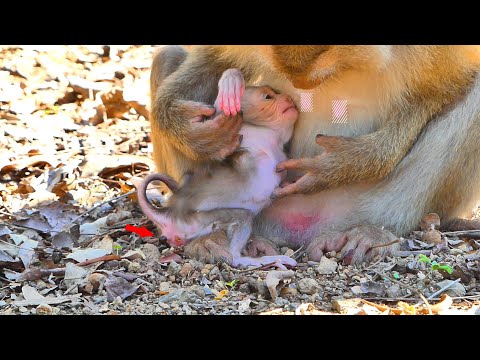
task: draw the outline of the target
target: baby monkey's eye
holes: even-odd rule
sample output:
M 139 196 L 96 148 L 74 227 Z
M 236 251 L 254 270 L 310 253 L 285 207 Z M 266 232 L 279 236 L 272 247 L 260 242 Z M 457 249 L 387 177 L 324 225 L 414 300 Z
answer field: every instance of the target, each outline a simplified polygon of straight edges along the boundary
M 270 99 L 274 99 L 272 98 L 274 97 L 269 94 L 265 94 L 265 99 L 269 100 Z

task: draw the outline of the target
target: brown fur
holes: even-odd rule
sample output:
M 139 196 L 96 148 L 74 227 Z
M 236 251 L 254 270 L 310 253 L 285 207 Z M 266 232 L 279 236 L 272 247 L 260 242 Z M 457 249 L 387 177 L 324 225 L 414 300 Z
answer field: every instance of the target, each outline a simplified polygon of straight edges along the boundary
M 479 193 L 480 163 L 479 83 L 477 79 L 480 55 L 479 47 L 396 45 L 390 46 L 197 46 L 174 73 L 166 78 L 152 94 L 152 135 L 155 161 L 160 171 L 179 177 L 195 163 L 218 158 L 219 151 L 232 141 L 235 132 L 234 119 L 230 128 L 196 135 L 206 137 L 192 139 L 188 119 L 190 110 L 176 99 L 214 103 L 218 81 L 223 71 L 233 67 L 241 69 L 248 83 L 266 83 L 292 95 L 296 93 L 292 85 L 314 91 L 315 113 L 303 114 L 297 123 L 290 152 L 297 170 L 312 177 L 307 186 L 298 188 L 299 192 L 315 192 L 322 189 L 342 187 L 349 191 L 352 184 L 373 184 L 371 189 L 352 195 L 356 203 L 354 214 L 344 219 L 337 229 L 368 223 L 389 228 L 401 235 L 412 230 L 426 212 L 435 211 L 445 220 L 464 215 Z M 337 92 L 352 98 L 348 124 L 342 127 L 331 125 L 329 103 Z M 273 231 L 259 219 L 260 233 L 267 238 Z M 317 132 L 326 135 L 323 139 L 315 140 Z M 322 140 L 327 151 L 323 152 Z

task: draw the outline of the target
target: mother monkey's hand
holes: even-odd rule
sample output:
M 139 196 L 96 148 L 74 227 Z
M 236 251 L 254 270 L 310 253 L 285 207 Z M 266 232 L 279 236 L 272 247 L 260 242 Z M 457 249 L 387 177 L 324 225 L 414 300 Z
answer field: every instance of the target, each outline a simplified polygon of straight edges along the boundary
M 236 69 L 217 70 L 212 75 L 212 67 L 203 65 L 201 56 L 194 57 L 190 55 L 177 70 L 165 79 L 152 95 L 151 124 L 175 147 L 193 161 L 222 160 L 236 150 L 240 144 L 241 138 L 238 133 L 242 124 L 242 116 L 240 110 L 240 103 L 245 87 L 245 83 L 241 72 Z M 218 111 L 211 105 L 217 97 L 215 104 Z
M 365 180 L 380 179 L 388 173 L 395 164 L 395 160 L 388 163 L 382 162 L 381 147 L 375 146 L 380 142 L 375 139 L 383 134 L 378 132 L 356 137 L 329 136 L 318 134 L 315 141 L 324 150 L 321 154 L 311 158 L 289 159 L 278 164 L 276 171 L 281 172 L 287 170 L 292 170 L 304 174 L 293 183 L 284 182 L 281 187 L 274 191 L 273 197 L 277 198 L 296 193 L 307 193 Z M 372 155 L 367 158 L 364 154 Z

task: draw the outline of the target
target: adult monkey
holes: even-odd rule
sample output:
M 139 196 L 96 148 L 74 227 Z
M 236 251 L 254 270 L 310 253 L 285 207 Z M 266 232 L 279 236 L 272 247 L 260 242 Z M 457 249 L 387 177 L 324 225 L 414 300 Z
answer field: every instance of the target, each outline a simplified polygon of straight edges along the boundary
M 159 171 L 179 179 L 190 167 L 227 156 L 240 143 L 237 134 L 241 121 L 239 114 L 232 117 L 221 114 L 205 122 L 198 121 L 215 113 L 212 105 L 218 92 L 218 82 L 223 72 L 230 68 L 240 68 L 248 83 L 268 84 L 298 99 L 298 89 L 309 89 L 313 94 L 314 112 L 302 114 L 296 126 L 289 154 L 292 159 L 279 165 L 279 170 L 288 169 L 303 176 L 294 183 L 276 191 L 278 199 L 257 218 L 254 233 L 265 238 L 255 238 L 248 246 L 249 255 L 254 257 L 257 253 L 274 254 L 278 246 L 308 244 L 307 251 L 311 259 L 318 260 L 325 251 L 342 251 L 349 261 L 358 262 L 391 252 L 395 247 L 373 247 L 396 238 L 390 231 L 400 236 L 412 230 L 426 212 L 435 212 L 452 224 L 472 208 L 480 190 L 480 82 L 477 78 L 479 66 L 476 48 L 461 46 L 199 46 L 187 55 L 181 47 L 167 47 L 160 50 L 153 61 L 151 80 L 152 99 L 151 116 L 154 157 Z M 201 258 L 215 255 L 215 247 L 223 242 L 220 234 L 216 240 L 202 239 L 189 249 L 191 255 Z M 332 123 L 332 100 L 348 100 L 348 122 L 343 124 Z M 235 94 L 223 108 L 234 109 Z M 480 224 L 462 221 L 463 226 L 476 227 Z

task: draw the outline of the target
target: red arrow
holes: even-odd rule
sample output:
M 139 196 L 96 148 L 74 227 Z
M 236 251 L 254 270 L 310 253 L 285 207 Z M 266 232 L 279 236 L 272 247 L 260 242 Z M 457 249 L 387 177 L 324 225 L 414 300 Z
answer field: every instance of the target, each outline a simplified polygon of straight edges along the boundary
M 154 235 L 154 234 L 144 227 L 139 228 L 131 225 L 129 224 L 127 224 L 125 228 L 125 230 L 136 233 L 141 237 L 155 236 Z

